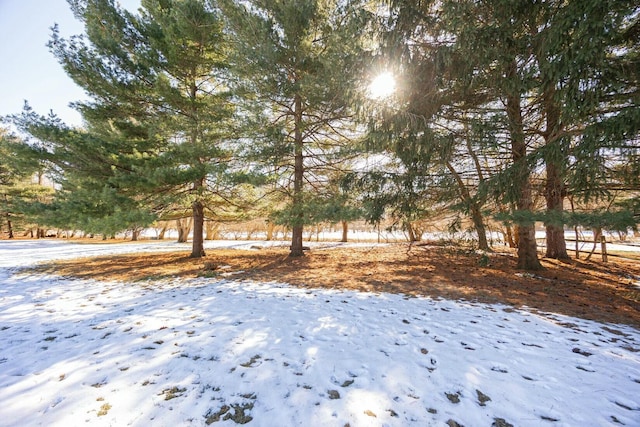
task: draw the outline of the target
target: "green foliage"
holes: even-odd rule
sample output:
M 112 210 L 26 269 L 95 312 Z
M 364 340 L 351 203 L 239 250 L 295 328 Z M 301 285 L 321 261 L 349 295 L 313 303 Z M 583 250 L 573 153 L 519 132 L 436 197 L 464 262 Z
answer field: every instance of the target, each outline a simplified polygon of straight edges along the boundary
M 246 115 L 254 125 L 252 146 L 247 151 L 253 158 L 255 167 L 272 176 L 274 186 L 288 196 L 285 207 L 275 213 L 277 221 L 293 227 L 292 240 L 292 254 L 302 255 L 302 226 L 319 221 L 326 209 L 317 207 L 319 199 L 309 199 L 304 188 L 308 183 L 320 188 L 329 171 L 339 169 L 342 161 L 341 148 L 346 146 L 355 133 L 352 99 L 360 88 L 357 84 L 357 67 L 361 48 L 363 18 L 366 13 L 360 1 L 316 0 L 288 0 L 276 2 L 257 0 L 242 2 L 224 0 L 219 3 L 228 20 L 236 47 L 231 57 L 232 71 L 238 78 L 238 92 L 244 102 Z
M 604 230 L 615 231 L 622 231 L 626 232 L 629 228 L 634 228 L 638 221 L 634 216 L 632 212 L 626 210 L 614 211 L 595 210 L 591 212 L 579 213 L 572 213 L 566 216 L 566 224 L 572 227 L 579 226 L 592 229 L 600 228 Z
M 64 39 L 54 27 L 49 47 L 70 77 L 89 94 L 90 101 L 74 104 L 84 117 L 84 128 L 71 129 L 54 116 L 39 116 L 28 107 L 12 121 L 33 138 L 25 143 L 3 132 L 0 147 L 0 185 L 3 214 L 21 221 L 107 234 L 143 227 L 158 218 L 179 218 L 190 212 L 201 227 L 205 217 L 212 219 L 246 218 L 253 211 L 292 228 L 300 236 L 304 225 L 359 219 L 378 224 L 386 216 L 402 229 L 444 211 L 456 213 L 452 227 L 463 227 L 460 213 L 468 217 L 481 237 L 486 215 L 527 228 L 520 237 L 530 236 L 535 221 L 543 221 L 552 234 L 569 224 L 620 230 L 637 224 L 640 146 L 638 7 L 632 0 L 553 0 L 539 3 L 516 0 L 446 0 L 371 2 L 363 0 L 143 0 L 137 15 L 121 9 L 115 0 L 69 0 L 72 11 L 85 27 L 84 34 Z M 393 69 L 398 79 L 398 92 L 389 101 L 366 100 L 364 82 L 376 67 Z M 47 173 L 59 189 L 54 196 L 28 180 Z M 365 149 L 385 159 L 377 169 L 357 162 Z M 580 213 L 563 212 L 565 197 L 593 207 Z M 534 240 L 527 250 L 535 268 L 537 254 Z M 546 211 L 540 212 L 536 201 L 544 199 Z M 603 206 L 622 199 L 612 208 Z
M 469 213 L 475 224 L 490 195 L 501 208 L 514 207 L 511 218 L 525 227 L 533 227 L 534 217 L 528 213 L 534 208 L 535 192 L 544 197 L 549 211 L 542 219 L 561 234 L 567 217 L 562 214 L 564 197 L 570 194 L 588 201 L 602 200 L 612 194 L 611 183 L 621 179 L 614 172 L 616 163 L 637 154 L 637 142 L 640 126 L 638 118 L 637 71 L 628 72 L 638 59 L 637 6 L 632 0 L 605 0 L 530 2 L 497 0 L 483 1 L 433 1 L 417 2 L 396 0 L 391 2 L 384 54 L 405 80 L 397 99 L 395 109 L 386 109 L 370 123 L 372 145 L 396 156 L 408 181 L 419 181 L 439 164 L 447 167 L 442 172 L 449 175 L 459 191 L 441 192 L 443 198 L 460 199 L 456 206 Z M 529 246 L 527 259 L 535 258 L 535 246 Z M 402 205 L 402 198 L 394 197 L 385 201 Z
M 386 172 L 373 172 L 363 174 L 353 173 L 345 176 L 343 183 L 346 192 L 359 191 L 364 217 L 370 224 L 378 224 L 388 215 L 402 222 L 408 222 L 424 218 L 433 206 L 428 203 L 426 194 L 430 185 L 430 180 L 421 180 L 417 177 L 402 174 Z
M 538 222 L 564 224 L 570 227 L 580 226 L 590 229 L 602 229 L 612 231 L 626 231 L 631 228 L 635 228 L 638 221 L 633 212 L 629 210 L 603 210 L 598 209 L 587 212 L 568 212 L 546 211 L 519 211 L 508 213 L 501 213 L 494 215 L 495 219 L 502 222 L 521 225 L 524 224 L 531 224 Z
M 89 219 L 79 222 L 73 220 L 73 213 L 62 216 L 86 231 L 103 230 L 109 232 L 147 225 L 159 215 L 182 209 L 201 206 L 203 202 L 232 197 L 239 170 L 233 162 L 235 106 L 228 85 L 227 58 L 229 46 L 224 36 L 222 16 L 212 3 L 199 0 L 143 0 L 138 16 L 123 10 L 113 0 L 79 0 L 70 2 L 74 15 L 85 24 L 85 34 L 64 40 L 54 28 L 49 47 L 71 78 L 89 94 L 91 101 L 74 104 L 85 120 L 85 130 L 70 129 L 53 117 L 42 118 L 27 110 L 15 120 L 23 129 L 43 142 L 45 159 L 52 164 L 62 190 L 54 210 L 76 209 Z M 203 218 L 198 207 L 198 220 L 201 226 Z
M 0 127 L 0 185 L 9 186 L 20 180 L 30 177 L 42 169 L 39 151 L 5 129 Z
M 270 216 L 270 220 L 277 224 L 289 226 L 298 225 L 315 225 L 323 223 L 329 223 L 334 224 L 343 221 L 349 222 L 357 220 L 363 217 L 364 213 L 362 208 L 355 203 L 348 193 L 331 193 L 325 192 L 324 194 L 310 193 L 306 193 L 302 204 L 296 205 L 290 203 L 283 208 L 275 210 Z
M 4 129 L 0 128 L 0 213 L 1 229 L 7 228 L 10 235 L 15 231 L 25 231 L 34 225 L 38 223 L 38 219 L 31 209 L 32 205 L 49 198 L 53 190 L 45 186 L 36 178 L 42 178 L 43 170 L 38 150 Z
M 121 143 L 115 137 L 105 138 L 98 134 L 66 127 L 54 117 L 41 117 L 27 107 L 21 116 L 14 117 L 14 122 L 40 141 L 34 150 L 46 164 L 50 175 L 59 188 L 52 200 L 40 200 L 27 208 L 42 226 L 66 229 L 76 229 L 91 233 L 101 233 L 112 235 L 120 231 L 149 225 L 155 217 L 148 206 L 142 206 L 141 200 L 134 188 L 125 185 L 131 181 L 133 164 L 130 159 L 134 156 L 135 148 Z M 143 211 L 144 220 L 135 219 L 128 215 L 124 215 L 118 220 L 113 218 L 117 212 L 131 211 Z

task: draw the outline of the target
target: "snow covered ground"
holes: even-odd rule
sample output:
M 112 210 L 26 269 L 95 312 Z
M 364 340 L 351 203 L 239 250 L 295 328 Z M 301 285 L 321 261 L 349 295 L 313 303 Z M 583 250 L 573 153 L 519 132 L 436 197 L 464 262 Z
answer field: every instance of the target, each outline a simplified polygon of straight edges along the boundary
M 625 325 L 604 324 L 553 314 L 544 315 L 505 306 L 392 295 L 293 288 L 281 283 L 204 279 L 122 283 L 54 277 L 16 269 L 42 260 L 139 250 L 170 250 L 180 247 L 169 243 L 82 245 L 51 241 L 0 242 L 0 426 L 203 426 L 230 426 L 245 422 L 254 426 L 603 426 L 640 426 L 640 331 Z M 209 246 L 249 244 L 245 242 L 214 243 Z

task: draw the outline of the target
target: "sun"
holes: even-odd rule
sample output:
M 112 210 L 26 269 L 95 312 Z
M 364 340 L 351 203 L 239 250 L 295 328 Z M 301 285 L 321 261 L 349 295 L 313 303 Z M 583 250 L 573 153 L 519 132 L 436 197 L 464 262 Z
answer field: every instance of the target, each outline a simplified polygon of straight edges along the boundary
M 371 82 L 369 86 L 369 96 L 374 99 L 382 99 L 387 98 L 393 94 L 396 88 L 396 84 L 395 79 L 392 73 L 387 71 L 380 74 L 375 77 Z

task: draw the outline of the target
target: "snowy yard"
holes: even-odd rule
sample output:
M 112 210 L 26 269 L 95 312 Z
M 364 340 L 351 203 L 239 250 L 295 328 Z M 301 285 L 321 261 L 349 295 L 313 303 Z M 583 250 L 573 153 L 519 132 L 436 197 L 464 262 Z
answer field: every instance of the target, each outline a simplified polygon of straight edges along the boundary
M 241 423 L 256 426 L 601 426 L 640 426 L 640 332 L 630 326 L 605 324 L 557 315 L 515 310 L 505 306 L 381 294 L 299 289 L 279 283 L 205 279 L 126 283 L 75 280 L 22 271 L 18 267 L 45 260 L 139 250 L 176 250 L 176 244 L 160 243 L 85 245 L 49 241 L 0 242 L 0 424 L 4 426 L 170 426 L 195 425 L 232 426 Z

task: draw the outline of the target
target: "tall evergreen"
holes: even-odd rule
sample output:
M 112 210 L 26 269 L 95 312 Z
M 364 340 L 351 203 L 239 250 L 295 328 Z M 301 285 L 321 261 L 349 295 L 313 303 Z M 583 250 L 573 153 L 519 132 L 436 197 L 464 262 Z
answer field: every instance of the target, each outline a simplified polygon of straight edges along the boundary
M 206 205 L 215 206 L 214 200 L 227 190 L 221 181 L 226 181 L 229 166 L 234 107 L 227 85 L 226 59 L 228 52 L 228 45 L 223 32 L 223 17 L 213 2 L 206 2 L 193 0 L 172 2 L 151 0 L 142 2 L 144 9 L 140 26 L 156 61 L 151 67 L 159 76 L 154 82 L 154 104 L 160 120 L 156 122 L 156 132 L 171 142 L 159 157 L 160 165 L 153 165 L 156 169 L 152 180 L 165 191 L 174 193 L 189 185 L 185 193 L 186 201 L 192 206 L 193 226 L 192 257 L 204 256 L 203 238 Z
M 497 89 L 487 82 L 483 88 L 470 78 L 473 73 L 473 57 L 480 52 L 465 52 L 466 47 L 456 44 L 453 23 L 445 18 L 439 2 L 392 2 L 381 54 L 390 67 L 395 67 L 400 81 L 396 100 L 371 122 L 370 138 L 377 147 L 392 151 L 402 164 L 406 186 L 414 191 L 420 187 L 424 188 L 415 196 L 425 198 L 431 206 L 426 212 L 446 206 L 467 215 L 478 237 L 478 244 L 481 249 L 489 250 L 486 234 L 485 206 L 488 201 L 487 185 L 498 170 L 506 168 L 505 160 L 511 157 L 510 152 L 508 117 L 504 111 L 500 115 L 495 103 L 498 98 Z
M 230 23 L 234 38 L 234 71 L 241 78 L 248 101 L 261 113 L 265 113 L 262 137 L 254 151 L 259 153 L 258 161 L 272 174 L 277 174 L 278 184 L 289 194 L 291 202 L 285 215 L 287 225 L 292 227 L 291 256 L 303 256 L 303 228 L 309 213 L 307 191 L 313 191 L 309 183 L 314 181 L 314 169 L 331 167 L 340 146 L 346 144 L 354 132 L 350 122 L 353 112 L 349 97 L 358 88 L 356 84 L 358 73 L 356 59 L 359 52 L 365 12 L 356 1 L 324 0 L 285 0 L 281 1 L 255 0 L 236 2 L 226 0 L 221 3 Z
M 222 17 L 213 3 L 200 0 L 142 0 L 139 14 L 133 14 L 120 8 L 113 0 L 69 0 L 74 15 L 85 24 L 85 34 L 65 41 L 54 28 L 50 48 L 71 78 L 87 92 L 91 101 L 75 104 L 84 117 L 86 130 L 80 131 L 86 144 L 74 147 L 75 154 L 90 158 L 93 152 L 101 154 L 101 164 L 109 170 L 109 187 L 93 193 L 123 197 L 157 214 L 166 211 L 170 205 L 189 205 L 193 216 L 194 230 L 191 257 L 204 257 L 203 230 L 207 200 L 227 188 L 219 182 L 225 180 L 229 158 L 231 123 L 234 111 L 232 100 L 225 84 L 227 47 L 222 28 Z M 64 153 L 67 142 L 60 140 L 55 142 L 59 153 Z M 90 183 L 92 175 L 84 175 L 83 179 Z M 49 132 L 54 138 L 62 132 Z M 86 185 L 76 180 L 76 185 Z
M 546 179 L 544 191 L 548 219 L 546 223 L 547 249 L 546 256 L 553 258 L 568 258 L 564 236 L 563 208 L 566 195 L 595 192 L 609 179 L 588 181 L 581 178 L 580 164 L 602 156 L 609 157 L 608 150 L 625 150 L 625 145 L 634 139 L 640 127 L 638 116 L 628 124 L 630 133 L 622 136 L 617 125 L 601 125 L 635 104 L 636 110 L 639 102 L 628 95 L 638 87 L 629 86 L 625 71 L 620 68 L 619 62 L 626 62 L 633 44 L 622 41 L 627 28 L 638 10 L 636 1 L 593 1 L 549 2 L 527 9 L 526 31 L 535 73 L 532 93 L 536 98 L 538 111 L 545 123 L 538 129 L 543 140 L 539 152 L 546 169 Z M 601 174 L 602 169 L 592 162 L 590 174 Z
M 483 130 L 478 148 L 483 151 L 501 147 L 510 157 L 509 163 L 494 163 L 499 173 L 488 181 L 502 201 L 515 206 L 512 218 L 519 223 L 519 268 L 540 269 L 536 251 L 534 223 L 536 218 L 544 218 L 547 232 L 547 257 L 565 258 L 563 202 L 567 194 L 579 192 L 585 195 L 599 193 L 606 181 L 605 167 L 612 148 L 623 150 L 638 134 L 636 85 L 630 83 L 622 71 L 634 57 L 633 41 L 629 34 L 637 19 L 637 6 L 632 1 L 568 1 L 530 2 L 497 0 L 467 1 L 412 2 L 393 0 L 391 39 L 404 48 L 408 72 L 422 72 L 424 77 L 414 91 L 406 110 L 423 117 L 455 136 L 457 127 L 464 125 L 464 116 L 471 111 L 483 116 L 483 122 L 491 125 Z M 534 215 L 531 173 L 541 166 L 545 169 L 543 194 L 548 212 L 543 216 Z M 422 145 L 431 148 L 438 143 L 421 133 Z M 621 127 L 621 116 L 632 119 Z

